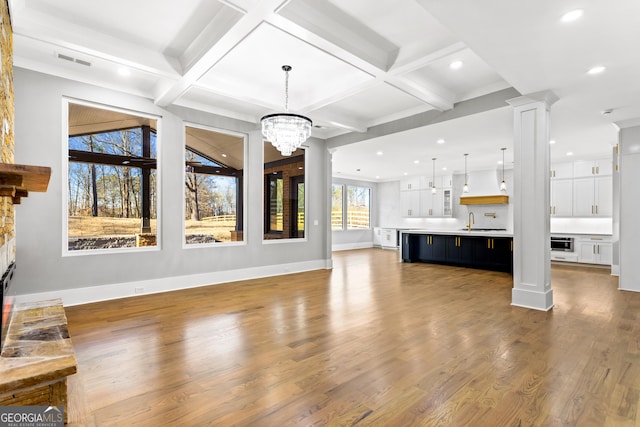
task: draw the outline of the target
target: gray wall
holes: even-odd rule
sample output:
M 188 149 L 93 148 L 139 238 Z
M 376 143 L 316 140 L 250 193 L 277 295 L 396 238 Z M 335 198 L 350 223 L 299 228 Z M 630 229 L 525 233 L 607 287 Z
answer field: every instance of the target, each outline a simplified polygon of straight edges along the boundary
M 323 141 L 311 140 L 307 152 L 306 188 L 307 192 L 307 236 L 305 240 L 264 244 L 262 239 L 263 215 L 262 139 L 257 125 L 211 114 L 178 107 L 164 109 L 143 98 L 16 68 L 15 73 L 16 125 L 16 163 L 46 166 L 53 168 L 47 193 L 31 193 L 16 210 L 17 268 L 15 282 L 17 294 L 30 294 L 127 282 L 144 281 L 252 268 L 259 273 L 261 267 L 277 265 L 310 265 L 314 263 L 330 266 L 330 225 L 326 214 L 330 208 L 330 191 L 326 174 L 330 169 L 330 158 Z M 137 252 L 62 256 L 66 238 L 62 231 L 66 182 L 61 172 L 67 156 L 64 148 L 63 122 L 68 114 L 63 108 L 63 96 L 160 116 L 159 129 L 159 171 L 160 191 L 159 250 Z M 246 183 L 247 187 L 245 235 L 246 245 L 183 249 L 183 173 L 184 165 L 183 142 L 183 120 L 248 134 Z

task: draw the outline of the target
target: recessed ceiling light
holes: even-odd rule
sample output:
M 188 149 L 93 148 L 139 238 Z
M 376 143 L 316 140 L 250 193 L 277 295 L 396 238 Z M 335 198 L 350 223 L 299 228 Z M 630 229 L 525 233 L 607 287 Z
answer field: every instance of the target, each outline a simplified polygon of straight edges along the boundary
M 463 62 L 460 60 L 458 60 L 451 62 L 449 66 L 451 67 L 450 68 L 455 70 L 459 69 L 463 66 Z
M 556 143 L 556 141 L 552 139 L 552 140 L 549 141 L 549 144 L 552 145 Z
M 419 164 L 420 163 L 419 160 L 414 160 L 413 164 L 414 163 L 415 164 Z
M 503 165 L 503 161 L 502 160 L 498 160 L 498 162 L 497 163 L 501 165 L 502 163 Z
M 404 172 L 403 175 L 406 176 L 409 174 L 406 172 Z
M 592 75 L 599 74 L 605 71 L 606 69 L 606 67 L 602 66 L 596 66 L 588 70 L 588 74 Z
M 437 142 L 439 144 L 444 144 L 445 142 L 445 140 L 443 139 L 438 139 Z
M 383 155 L 383 152 L 382 151 L 378 151 L 375 153 L 379 156 Z
M 222 157 L 226 158 L 228 156 L 224 153 L 222 153 Z
M 131 70 L 125 67 L 119 67 L 118 70 L 118 74 L 122 76 L 130 76 L 131 74 Z
M 576 20 L 580 18 L 583 14 L 583 10 L 581 9 L 577 9 L 566 13 L 562 16 L 561 21 L 564 22 L 571 22 Z
M 569 156 L 573 156 L 573 152 L 567 152 L 566 155 Z
M 380 179 L 380 176 L 378 175 L 376 175 L 376 179 Z
M 442 170 L 445 171 L 447 170 L 447 167 L 442 167 Z

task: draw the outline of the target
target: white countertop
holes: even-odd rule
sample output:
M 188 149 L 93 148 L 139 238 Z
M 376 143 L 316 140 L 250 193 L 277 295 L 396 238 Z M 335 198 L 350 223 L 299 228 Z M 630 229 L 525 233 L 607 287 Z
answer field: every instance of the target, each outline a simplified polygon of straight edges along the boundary
M 429 234 L 444 235 L 467 236 L 495 237 L 513 237 L 513 233 L 508 231 L 488 230 L 487 231 L 475 230 L 472 229 L 471 231 L 457 229 L 445 230 L 413 229 L 408 229 L 406 230 L 401 230 L 402 233 L 407 234 Z

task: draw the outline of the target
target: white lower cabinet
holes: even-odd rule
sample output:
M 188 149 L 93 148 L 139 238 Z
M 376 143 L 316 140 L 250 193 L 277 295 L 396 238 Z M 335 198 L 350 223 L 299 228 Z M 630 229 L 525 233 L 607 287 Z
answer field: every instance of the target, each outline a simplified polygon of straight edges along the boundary
M 382 242 L 382 238 L 381 233 L 382 235 L 382 229 L 379 227 L 374 227 L 373 230 L 373 245 L 376 246 L 381 246 Z
M 612 243 L 609 241 L 599 237 L 593 237 L 589 238 L 582 238 L 576 242 L 576 246 L 578 255 L 578 261 L 583 263 L 611 265 L 612 261 Z
M 398 244 L 397 235 L 397 229 L 388 229 L 384 228 L 386 229 L 382 229 L 381 236 L 381 246 L 384 248 L 397 248 Z

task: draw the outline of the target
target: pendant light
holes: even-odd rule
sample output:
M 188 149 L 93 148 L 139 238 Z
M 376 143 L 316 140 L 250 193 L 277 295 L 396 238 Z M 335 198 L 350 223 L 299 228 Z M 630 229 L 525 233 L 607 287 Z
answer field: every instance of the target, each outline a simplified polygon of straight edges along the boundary
M 288 90 L 289 72 L 293 68 L 288 65 L 283 65 L 282 69 L 285 73 L 285 112 L 266 115 L 261 118 L 262 133 L 267 140 L 280 151 L 283 156 L 289 156 L 307 140 L 311 134 L 312 123 L 311 119 L 302 115 L 294 114 L 288 112 Z
M 437 190 L 435 182 L 435 164 L 436 158 L 432 158 L 433 164 L 433 169 L 432 182 L 432 186 L 431 190 L 432 194 L 436 194 Z
M 469 154 L 467 152 L 465 155 L 464 153 L 465 167 L 465 172 L 464 176 L 465 182 L 463 188 L 463 193 L 468 193 L 469 191 L 469 187 L 467 181 L 468 183 L 467 177 L 468 179 L 467 172 L 467 158 Z
M 502 180 L 499 187 L 500 191 L 506 191 L 507 187 L 504 176 L 504 155 L 506 148 L 501 148 L 502 152 Z

